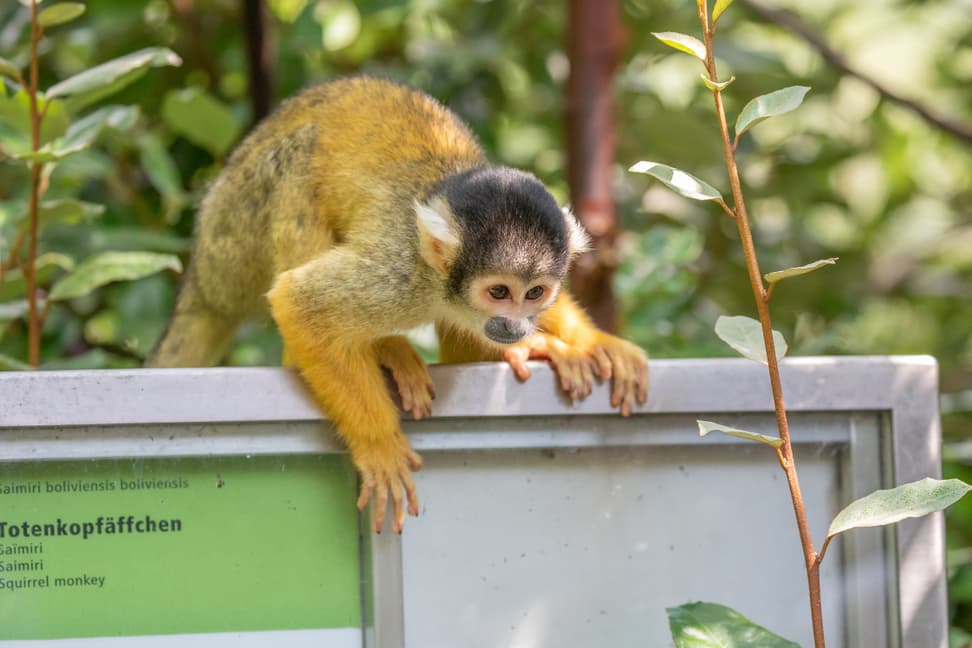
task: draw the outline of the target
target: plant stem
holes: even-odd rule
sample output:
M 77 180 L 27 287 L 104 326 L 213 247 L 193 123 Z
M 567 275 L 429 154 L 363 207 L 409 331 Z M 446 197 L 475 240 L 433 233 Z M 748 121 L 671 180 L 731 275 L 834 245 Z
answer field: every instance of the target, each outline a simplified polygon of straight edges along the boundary
M 744 252 L 746 265 L 762 330 L 779 435 L 782 441 L 781 447 L 777 450 L 780 463 L 786 475 L 806 565 L 814 641 L 815 648 L 825 647 L 819 574 L 819 563 L 810 532 L 793 455 L 774 340 L 766 290 L 764 288 L 748 219 L 734 151 L 734 142 L 730 138 L 721 92 L 717 88 L 712 91 L 723 144 L 725 159 L 733 197 L 735 218 Z M 710 79 L 717 84 L 718 79 L 712 43 L 715 27 L 709 25 L 707 3 L 699 2 L 698 7 L 703 30 L 706 55 L 705 66 Z
M 39 366 L 40 352 L 40 340 L 41 318 L 38 310 L 37 295 L 36 263 L 42 163 L 34 159 L 31 163 L 31 183 L 29 201 L 29 221 L 28 256 L 24 271 L 27 286 L 28 308 L 28 363 L 35 367 Z M 40 148 L 40 128 L 43 117 L 38 108 L 38 45 L 42 30 L 37 18 L 37 6 L 35 2 L 30 2 L 31 18 L 31 47 L 29 88 L 28 92 L 30 105 L 32 151 L 37 152 Z

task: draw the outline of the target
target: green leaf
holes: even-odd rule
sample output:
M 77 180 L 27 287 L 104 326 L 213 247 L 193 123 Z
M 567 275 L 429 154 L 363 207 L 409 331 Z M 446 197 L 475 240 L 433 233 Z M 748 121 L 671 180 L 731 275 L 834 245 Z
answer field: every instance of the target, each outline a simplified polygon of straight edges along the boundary
M 652 32 L 653 36 L 666 45 L 680 51 L 691 54 L 700 60 L 705 61 L 706 54 L 704 44 L 696 38 L 692 36 L 676 32 Z
M 751 318 L 743 316 L 720 316 L 714 328 L 717 336 L 743 356 L 760 363 L 767 364 L 767 356 L 760 322 Z M 778 360 L 783 358 L 787 349 L 785 338 L 777 331 L 773 330 L 772 334 L 774 342 L 776 356 Z
M 716 0 L 713 10 L 712 15 L 712 24 L 715 24 L 724 11 L 732 4 L 733 0 Z
M 103 253 L 90 257 L 80 264 L 76 270 L 59 281 L 54 285 L 49 297 L 52 301 L 81 297 L 104 285 L 112 282 L 138 279 L 166 269 L 181 271 L 181 264 L 178 258 L 174 255 L 145 252 L 111 252 Z
M 63 254 L 52 252 L 48 252 L 38 256 L 35 262 L 37 284 L 42 286 L 47 284 L 58 270 L 69 271 L 74 270 L 74 260 Z M 26 279 L 21 268 L 14 268 L 5 273 L 3 281 L 0 285 L 0 302 L 26 296 Z
M 48 98 L 71 96 L 75 101 L 73 108 L 85 105 L 121 89 L 141 76 L 149 67 L 172 66 L 181 66 L 181 59 L 173 52 L 167 48 L 159 47 L 150 47 L 120 57 L 81 72 L 50 87 L 46 93 Z
M 72 223 L 88 222 L 104 213 L 105 209 L 103 205 L 70 198 L 45 201 L 39 205 L 40 218 L 43 224 L 53 221 Z
M 773 92 L 756 97 L 744 106 L 737 119 L 735 127 L 735 134 L 737 138 L 757 124 L 771 117 L 789 112 L 799 107 L 810 88 L 806 86 L 791 86 Z
M 182 185 L 178 167 L 167 149 L 154 133 L 146 133 L 139 137 L 137 142 L 140 152 L 140 163 L 150 182 L 162 196 L 165 213 L 165 220 L 170 223 L 175 222 L 180 210 L 188 201 Z
M 0 325 L 11 320 L 19 319 L 26 316 L 29 310 L 29 305 L 27 299 L 22 299 L 4 303 L 0 303 Z
M 63 2 L 51 5 L 45 8 L 38 13 L 37 20 L 42 27 L 50 27 L 66 23 L 71 21 L 82 15 L 85 11 L 85 7 L 82 3 L 76 2 Z
M 139 112 L 139 107 L 133 106 L 110 105 L 100 108 L 77 120 L 68 127 L 63 138 L 63 142 L 66 146 L 91 145 L 106 127 L 121 131 L 129 130 L 135 125 Z
M 728 80 L 720 82 L 715 82 L 711 80 L 705 72 L 700 73 L 700 77 L 708 89 L 715 91 L 722 91 L 732 83 L 735 81 L 736 77 L 733 75 Z
M 4 58 L 0 57 L 0 76 L 5 76 L 15 80 L 20 80 L 21 76 L 21 70 L 12 62 Z
M 87 144 L 71 146 L 57 146 L 56 143 L 49 143 L 37 151 L 20 151 L 14 150 L 8 151 L 10 157 L 27 161 L 35 161 L 45 163 L 58 162 L 87 148 Z
M 30 100 L 29 95 L 26 90 L 21 90 L 8 97 L 0 93 L 0 120 L 9 124 L 24 135 L 28 135 L 31 131 Z M 47 107 L 47 113 L 41 125 L 41 145 L 63 135 L 68 127 L 69 121 L 65 105 L 60 101 L 50 101 L 39 95 L 38 100 L 38 110 L 42 111 Z
M 715 201 L 725 205 L 724 201 L 719 191 L 710 185 L 686 172 L 666 165 L 648 161 L 641 161 L 630 167 L 629 171 L 653 176 L 674 191 L 688 198 L 701 201 Z
M 767 273 L 763 276 L 767 282 L 772 284 L 784 279 L 809 273 L 822 267 L 835 264 L 838 259 L 837 257 L 832 257 L 815 261 L 809 264 L 788 268 L 783 270 Z
M 798 644 L 787 640 L 759 625 L 754 623 L 741 614 L 730 608 L 719 604 L 706 602 L 697 602 L 666 609 L 673 640 L 676 648 L 747 648 L 751 647 L 770 648 L 800 648 Z
M 100 227 L 91 234 L 91 243 L 93 247 L 100 249 L 142 251 L 148 251 L 177 254 L 187 253 L 191 248 L 191 239 L 179 236 L 169 231 L 149 229 L 138 226 L 114 226 L 112 227 Z
M 313 13 L 315 19 L 321 27 L 321 42 L 325 50 L 331 52 L 343 49 L 351 45 L 357 38 L 361 31 L 362 23 L 361 15 L 355 3 L 350 0 L 332 0 L 326 3 L 318 3 Z
M 0 150 L 8 155 L 12 155 L 15 152 L 25 152 L 30 150 L 31 146 L 30 140 L 26 134 L 18 130 L 6 122 L 0 120 Z
M 727 435 L 739 438 L 760 442 L 771 446 L 777 448 L 782 445 L 782 441 L 779 437 L 765 435 L 729 427 L 713 422 L 702 420 L 696 420 L 699 427 L 700 436 L 705 436 L 711 432 L 720 432 Z
M 31 371 L 36 369 L 28 364 L 4 354 L 0 354 L 0 371 Z
M 960 499 L 972 489 L 970 485 L 958 479 L 950 479 L 942 481 L 930 478 L 926 478 L 886 490 L 878 490 L 851 503 L 834 517 L 828 532 L 828 538 L 845 531 L 855 528 L 881 526 L 895 523 L 904 519 L 923 516 L 930 513 L 943 510 Z
M 184 136 L 193 143 L 207 150 L 216 158 L 221 158 L 235 142 L 241 130 L 229 108 L 204 90 L 196 87 L 168 92 L 163 102 L 162 113 L 167 124 L 177 133 Z

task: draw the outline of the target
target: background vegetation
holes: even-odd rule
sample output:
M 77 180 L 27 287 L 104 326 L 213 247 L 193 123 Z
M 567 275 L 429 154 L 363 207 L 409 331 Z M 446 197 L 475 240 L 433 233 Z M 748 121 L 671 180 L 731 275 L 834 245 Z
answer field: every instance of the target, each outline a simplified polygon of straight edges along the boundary
M 791 353 L 932 354 L 940 361 L 948 476 L 972 478 L 972 143 L 945 131 L 829 63 L 806 40 L 752 12 L 740 0 L 720 23 L 720 70 L 738 77 L 728 101 L 798 84 L 814 87 L 801 110 L 758 126 L 742 146 L 742 171 L 763 269 L 788 267 L 812 259 L 840 256 L 840 264 L 801 278 L 798 289 L 774 296 L 774 323 L 791 343 Z M 101 62 L 151 45 L 168 47 L 184 59 L 181 67 L 159 67 L 99 104 L 137 105 L 107 124 L 92 147 L 59 164 L 51 175 L 44 200 L 79 199 L 95 207 L 56 214 L 44 222 L 39 252 L 63 254 L 72 265 L 108 249 L 187 254 L 195 203 L 233 144 L 251 123 L 244 36 L 238 0 L 90 0 L 80 20 L 48 30 L 41 44 L 43 88 Z M 441 99 L 466 118 L 496 161 L 533 170 L 566 201 L 562 98 L 568 67 L 565 52 L 566 0 L 269 0 L 276 55 L 274 95 L 282 98 L 311 82 L 364 71 L 408 82 Z M 691 57 L 672 55 L 648 34 L 656 29 L 696 32 L 695 3 L 680 0 L 623 0 L 628 42 L 618 76 L 619 132 L 616 197 L 624 230 L 615 285 L 623 301 L 624 333 L 658 357 L 711 356 L 732 353 L 711 332 L 719 314 L 751 313 L 753 309 L 734 227 L 716 209 L 682 200 L 646 178 L 623 171 L 640 158 L 663 160 L 725 188 L 711 105 Z M 867 77 L 959 123 L 972 124 L 972 7 L 968 0 L 872 0 L 861 2 L 781 0 Z M 43 367 L 135 367 L 155 343 L 171 306 L 179 275 L 169 271 L 52 305 L 43 332 Z M 949 511 L 950 586 L 957 645 L 972 627 L 972 500 L 965 499 Z M 24 213 L 30 177 L 24 164 L 0 153 L 0 259 L 8 258 Z M 0 359 L 9 368 L 27 357 L 26 326 L 12 299 L 23 291 L 23 278 L 8 270 L 0 283 Z M 0 55 L 24 67 L 28 51 L 27 10 L 10 0 L 0 4 Z M 234 364 L 270 364 L 279 360 L 279 344 L 271 327 L 257 324 L 243 331 L 229 361 Z M 0 99 L 0 137 L 12 125 L 12 86 L 9 81 Z M 65 259 L 50 257 L 40 285 L 48 288 L 65 270 Z

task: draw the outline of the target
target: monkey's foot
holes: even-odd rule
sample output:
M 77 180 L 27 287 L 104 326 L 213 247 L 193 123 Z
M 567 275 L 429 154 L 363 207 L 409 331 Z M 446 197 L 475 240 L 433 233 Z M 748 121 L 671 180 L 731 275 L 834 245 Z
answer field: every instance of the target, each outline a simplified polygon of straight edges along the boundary
M 390 370 L 400 396 L 403 410 L 410 413 L 417 421 L 431 413 L 431 402 L 435 397 L 434 389 L 428 371 L 427 365 L 415 351 L 407 339 L 401 336 L 390 336 L 379 340 L 375 347 L 379 363 Z
M 362 477 L 361 489 L 357 503 L 358 510 L 363 510 L 373 501 L 372 526 L 376 533 L 380 534 L 385 518 L 390 495 L 393 508 L 393 531 L 400 534 L 403 530 L 405 518 L 405 503 L 407 499 L 407 512 L 414 517 L 419 514 L 419 502 L 411 473 L 422 468 L 422 458 L 410 448 L 404 436 L 399 431 L 397 443 L 356 449 L 351 452 L 352 460 Z
M 557 373 L 561 387 L 571 400 L 579 400 L 589 395 L 596 379 L 612 380 L 611 405 L 619 408 L 623 416 L 629 416 L 635 402 L 642 404 L 647 400 L 648 382 L 647 354 L 634 344 L 602 332 L 597 332 L 590 343 L 572 345 L 552 335 L 540 333 L 505 349 L 502 357 L 511 365 L 518 379 L 525 380 L 531 375 L 525 363 L 529 359 L 547 359 Z

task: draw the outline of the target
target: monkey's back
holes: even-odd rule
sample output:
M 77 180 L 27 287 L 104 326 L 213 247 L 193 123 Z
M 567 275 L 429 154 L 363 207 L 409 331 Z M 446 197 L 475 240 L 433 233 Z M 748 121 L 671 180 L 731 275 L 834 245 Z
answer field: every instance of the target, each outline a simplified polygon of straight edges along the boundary
M 224 312 L 236 308 L 251 312 L 262 309 L 263 297 L 275 274 L 303 263 L 338 243 L 365 238 L 370 245 L 379 245 L 383 231 L 391 240 L 415 236 L 413 200 L 422 198 L 432 186 L 449 174 L 486 163 L 485 158 L 473 135 L 458 117 L 429 96 L 394 83 L 366 77 L 354 77 L 310 87 L 284 103 L 239 144 L 204 199 L 198 215 L 193 270 L 206 300 Z
M 482 150 L 465 124 L 454 114 L 428 95 L 392 82 L 366 77 L 353 77 L 313 86 L 288 100 L 242 144 L 229 163 L 235 165 L 237 157 L 273 157 L 280 144 L 297 133 L 312 131 L 314 143 L 309 168 L 296 170 L 317 190 L 318 205 L 330 228 L 341 237 L 357 218 L 355 214 L 380 204 L 408 205 L 446 175 L 486 163 Z

